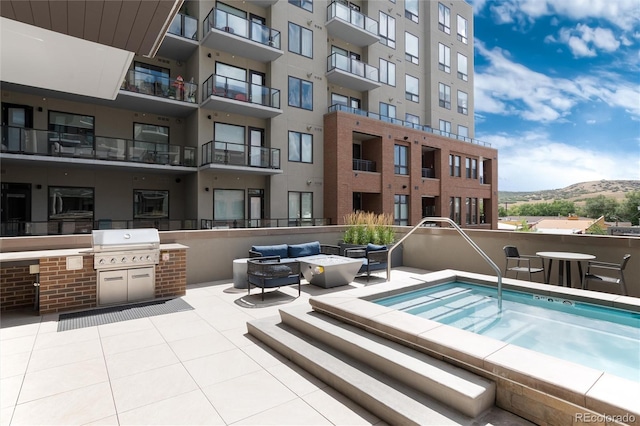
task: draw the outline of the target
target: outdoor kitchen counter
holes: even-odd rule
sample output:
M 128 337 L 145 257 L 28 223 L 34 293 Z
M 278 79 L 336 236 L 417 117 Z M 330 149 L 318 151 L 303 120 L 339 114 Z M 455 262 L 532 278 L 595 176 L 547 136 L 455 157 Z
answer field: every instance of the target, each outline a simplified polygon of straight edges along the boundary
M 2 253 L 0 253 L 0 263 L 19 261 L 36 260 L 46 258 L 86 255 L 94 255 L 92 248 L 83 248 L 81 249 L 55 249 L 47 250 L 25 251 Z M 189 247 L 184 245 L 175 243 L 169 244 L 160 244 L 160 250 L 175 250 L 186 249 Z

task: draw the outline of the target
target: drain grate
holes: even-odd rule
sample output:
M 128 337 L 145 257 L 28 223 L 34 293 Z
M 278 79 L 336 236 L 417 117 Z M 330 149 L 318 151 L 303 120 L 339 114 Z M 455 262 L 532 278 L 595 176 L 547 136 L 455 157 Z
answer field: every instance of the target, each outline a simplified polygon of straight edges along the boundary
M 166 300 L 146 302 L 123 306 L 103 308 L 80 312 L 60 314 L 58 324 L 58 332 L 113 323 L 118 322 L 191 310 L 193 310 L 193 307 L 180 298 Z

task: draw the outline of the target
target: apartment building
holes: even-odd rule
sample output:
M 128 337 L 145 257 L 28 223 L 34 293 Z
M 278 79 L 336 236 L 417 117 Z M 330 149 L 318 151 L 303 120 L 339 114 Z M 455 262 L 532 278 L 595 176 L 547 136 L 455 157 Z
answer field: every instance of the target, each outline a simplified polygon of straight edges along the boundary
M 474 139 L 473 86 L 473 12 L 465 1 L 376 0 L 372 1 L 263 0 L 184 1 L 155 52 L 137 51 L 124 70 L 110 71 L 109 61 L 88 65 L 101 78 L 122 78 L 112 97 L 85 88 L 30 85 L 2 80 L 2 169 L 2 235 L 89 232 L 92 228 L 156 226 L 160 229 L 193 229 L 223 226 L 289 226 L 342 223 L 344 215 L 356 209 L 392 213 L 397 224 L 412 225 L 425 216 L 449 216 L 464 227 L 497 228 L 497 150 Z M 83 73 L 69 69 L 69 79 L 82 79 Z M 115 14 L 114 28 L 130 14 Z

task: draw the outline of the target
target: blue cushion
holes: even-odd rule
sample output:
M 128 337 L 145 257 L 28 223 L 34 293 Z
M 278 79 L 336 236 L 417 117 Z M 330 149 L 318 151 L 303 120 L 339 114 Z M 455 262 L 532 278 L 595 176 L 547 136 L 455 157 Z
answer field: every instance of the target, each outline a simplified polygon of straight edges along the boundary
M 263 256 L 279 256 L 282 258 L 286 258 L 288 255 L 288 246 L 285 244 L 278 245 L 254 246 L 252 246 L 251 250 L 259 253 Z
M 288 258 L 295 258 L 316 255 L 320 254 L 320 244 L 318 241 L 306 243 L 289 245 L 288 254 Z
M 366 247 L 366 250 L 367 252 L 372 251 L 387 250 L 387 249 L 386 245 L 377 245 L 369 243 Z

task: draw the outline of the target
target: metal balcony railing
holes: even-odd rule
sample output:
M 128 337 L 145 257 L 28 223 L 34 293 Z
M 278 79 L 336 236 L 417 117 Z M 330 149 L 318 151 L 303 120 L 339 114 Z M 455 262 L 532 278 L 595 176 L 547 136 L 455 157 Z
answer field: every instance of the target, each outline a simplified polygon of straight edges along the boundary
M 360 171 L 372 172 L 376 172 L 376 162 L 374 161 L 359 159 L 355 159 L 354 157 L 353 162 L 353 170 Z
M 378 68 L 341 54 L 336 52 L 335 52 L 327 57 L 327 72 L 337 69 L 347 72 L 372 81 L 379 82 L 379 72 Z
M 149 73 L 145 71 L 129 70 L 121 87 L 121 90 L 138 93 L 169 99 L 173 99 L 190 103 L 197 103 L 197 84 L 192 82 L 185 82 L 181 76 L 174 78 L 163 77 Z
M 201 165 L 216 164 L 242 166 L 262 168 L 280 169 L 281 165 L 280 160 L 280 150 L 273 148 L 216 141 L 209 141 L 201 147 Z
M 201 219 L 200 227 L 201 229 L 232 228 L 263 228 L 286 227 L 321 226 L 327 226 L 332 224 L 331 219 L 327 218 L 263 218 L 261 219 L 231 219 L 227 220 L 209 219 Z
M 70 157 L 110 161 L 136 162 L 163 165 L 174 165 L 196 167 L 196 148 L 177 145 L 82 134 L 63 133 L 44 130 L 29 129 L 7 126 L 2 126 L 2 153 L 38 155 L 60 157 Z
M 378 37 L 378 22 L 363 14 L 341 3 L 333 2 L 327 7 L 327 19 L 328 21 L 334 18 L 338 18 L 366 31 Z
M 23 236 L 54 235 L 89 234 L 95 229 L 125 229 L 148 228 L 155 228 L 161 231 L 186 230 L 193 230 L 197 229 L 197 219 L 172 220 L 168 219 L 157 219 L 153 220 L 139 219 L 120 220 L 102 219 L 97 221 L 84 219 L 77 220 L 24 221 L 9 221 L 0 223 L 0 236 L 4 237 Z
M 432 168 L 422 168 L 422 177 L 425 178 L 435 178 L 435 170 Z
M 490 143 L 483 142 L 475 139 L 446 132 L 431 128 L 430 126 L 418 124 L 403 120 L 382 115 L 364 110 L 340 104 L 334 104 L 327 109 L 329 113 L 337 111 L 345 112 L 375 119 L 406 127 L 455 139 L 466 142 L 480 145 L 488 147 L 492 147 Z
M 222 97 L 278 109 L 280 108 L 280 90 L 267 87 L 235 79 L 213 74 L 203 83 L 203 94 L 205 97 L 214 96 Z
M 219 9 L 213 8 L 203 22 L 203 35 L 206 36 L 212 28 L 233 34 L 273 48 L 280 49 L 281 43 L 281 32 L 256 22 L 251 21 L 229 13 Z
M 175 17 L 170 26 L 168 30 L 168 33 L 193 40 L 197 40 L 198 23 L 197 19 L 193 17 L 180 13 L 178 13 Z

